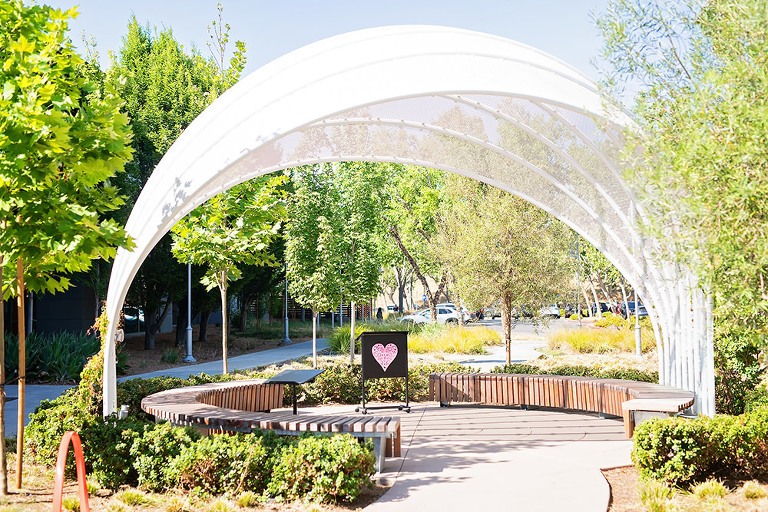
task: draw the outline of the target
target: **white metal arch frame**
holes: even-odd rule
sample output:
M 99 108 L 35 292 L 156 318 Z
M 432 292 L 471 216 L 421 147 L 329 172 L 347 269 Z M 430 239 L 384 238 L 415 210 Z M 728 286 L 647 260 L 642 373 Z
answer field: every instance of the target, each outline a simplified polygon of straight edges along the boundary
M 173 225 L 204 201 L 239 183 L 270 172 L 311 163 L 356 160 L 403 162 L 451 171 L 495 185 L 528 200 L 567 223 L 604 253 L 642 294 L 657 334 L 661 383 L 695 391 L 697 412 L 714 415 L 714 374 L 711 306 L 690 272 L 652 259 L 652 244 L 640 236 L 637 224 L 648 214 L 623 179 L 617 156 L 622 144 L 624 130 L 633 123 L 622 111 L 608 109 L 592 83 L 577 71 L 542 52 L 510 40 L 476 32 L 433 26 L 400 26 L 364 30 L 327 39 L 290 53 L 244 78 L 202 113 L 169 149 L 140 194 L 125 228 L 137 243 L 134 251 L 117 251 L 106 301 L 110 323 L 104 370 L 104 415 L 116 412 L 115 327 L 128 288 L 149 251 Z

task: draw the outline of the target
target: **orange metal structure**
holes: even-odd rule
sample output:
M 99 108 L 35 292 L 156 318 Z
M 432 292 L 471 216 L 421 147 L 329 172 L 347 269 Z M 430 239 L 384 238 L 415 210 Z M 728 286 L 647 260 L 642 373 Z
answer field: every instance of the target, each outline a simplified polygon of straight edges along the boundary
M 61 512 L 62 508 L 62 499 L 65 467 L 68 450 L 71 441 L 75 456 L 80 512 L 90 512 L 84 460 L 82 445 L 79 435 L 73 431 L 68 431 L 63 436 L 59 448 L 55 473 L 53 500 L 53 512 Z

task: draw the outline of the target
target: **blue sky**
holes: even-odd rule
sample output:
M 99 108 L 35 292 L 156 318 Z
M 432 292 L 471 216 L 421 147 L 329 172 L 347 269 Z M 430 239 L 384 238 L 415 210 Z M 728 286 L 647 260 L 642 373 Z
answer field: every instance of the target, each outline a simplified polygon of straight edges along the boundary
M 231 40 L 243 40 L 247 46 L 247 73 L 288 52 L 324 38 L 362 28 L 399 24 L 426 24 L 451 26 L 485 32 L 513 39 L 548 52 L 575 67 L 594 79 L 599 77 L 589 61 L 600 51 L 601 41 L 590 15 L 595 10 L 599 12 L 606 7 L 607 0 L 316 0 L 222 0 L 225 21 L 231 25 Z M 81 32 L 95 39 L 102 61 L 106 65 L 108 51 L 118 51 L 131 14 L 135 15 L 140 24 L 172 28 L 178 41 L 188 47 L 194 45 L 207 55 L 207 27 L 217 16 L 216 0 L 126 0 L 119 2 L 100 0 L 38 0 L 58 8 L 78 7 L 79 17 L 70 23 L 71 36 L 76 46 L 81 46 Z

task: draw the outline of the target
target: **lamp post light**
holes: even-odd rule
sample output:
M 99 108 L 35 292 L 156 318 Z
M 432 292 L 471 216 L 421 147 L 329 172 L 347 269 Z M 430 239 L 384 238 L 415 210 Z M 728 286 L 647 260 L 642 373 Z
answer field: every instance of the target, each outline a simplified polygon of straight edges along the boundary
M 287 345 L 292 343 L 292 341 L 289 337 L 289 329 L 288 306 L 288 293 L 287 270 L 287 262 L 284 266 L 285 275 L 284 284 L 284 337 L 279 344 L 282 346 Z
M 192 336 L 191 313 L 191 295 L 192 291 L 191 282 L 191 263 L 188 263 L 188 287 L 187 310 L 186 346 L 186 355 L 182 361 L 186 363 L 193 363 L 197 361 L 192 354 Z

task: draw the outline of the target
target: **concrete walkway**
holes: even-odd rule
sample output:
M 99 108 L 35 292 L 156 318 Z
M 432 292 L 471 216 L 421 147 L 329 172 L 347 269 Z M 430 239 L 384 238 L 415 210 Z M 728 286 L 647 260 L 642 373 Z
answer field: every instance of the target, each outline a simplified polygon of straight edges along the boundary
M 312 341 L 307 341 L 273 349 L 229 358 L 228 363 L 230 371 L 254 368 L 280 363 L 300 358 L 312 354 Z M 119 381 L 137 378 L 147 378 L 161 376 L 174 376 L 182 378 L 201 373 L 214 374 L 222 373 L 222 361 L 195 364 L 190 364 L 168 369 L 120 378 Z M 62 385 L 27 385 L 25 389 L 25 425 L 29 424 L 29 416 L 42 400 L 55 398 L 72 386 Z M 6 402 L 5 419 L 5 430 L 7 438 L 15 436 L 17 431 L 17 422 L 18 400 L 10 400 Z M 7 385 L 6 392 L 9 397 L 18 397 L 17 385 Z M 317 352 L 328 349 L 328 341 L 320 337 L 317 341 Z
M 436 511 L 606 512 L 611 490 L 599 469 L 630 465 L 631 441 L 625 438 L 622 421 L 614 419 L 602 419 L 594 414 L 465 405 L 441 408 L 436 404 L 417 404 L 410 414 L 395 409 L 379 411 L 378 415 L 401 417 L 403 458 L 387 458 L 384 472 L 377 476 L 393 486 L 378 501 L 363 510 L 369 512 Z M 299 414 L 317 412 L 355 415 L 353 406 L 301 408 Z

